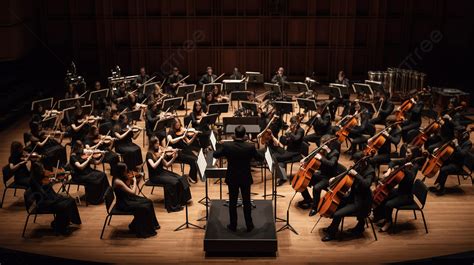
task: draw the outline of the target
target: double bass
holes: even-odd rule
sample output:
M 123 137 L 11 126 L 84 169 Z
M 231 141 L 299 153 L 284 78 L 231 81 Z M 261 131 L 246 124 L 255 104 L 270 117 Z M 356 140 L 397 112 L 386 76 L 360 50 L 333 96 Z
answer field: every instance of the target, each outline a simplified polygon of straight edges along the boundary
M 295 191 L 300 192 L 304 191 L 308 186 L 311 180 L 314 173 L 320 168 L 321 164 L 320 160 L 316 159 L 315 155 L 318 154 L 323 147 L 332 141 L 337 139 L 337 137 L 333 137 L 320 145 L 321 146 L 312 151 L 309 155 L 305 157 L 301 160 L 304 165 L 300 167 L 297 173 L 293 178 L 291 183 L 292 187 Z
M 422 173 L 425 178 L 431 178 L 435 176 L 443 165 L 445 161 L 451 157 L 455 150 L 454 144 L 454 139 L 439 147 L 433 154 L 431 154 L 429 159 L 425 163 L 422 168 Z M 474 127 L 471 127 L 470 129 L 463 133 L 464 134 L 474 131 Z
M 320 216 L 330 218 L 337 210 L 343 198 L 347 195 L 351 188 L 354 181 L 355 176 L 351 175 L 350 172 L 353 169 L 357 168 L 360 163 L 368 158 L 368 155 L 360 159 L 352 166 L 343 173 L 338 176 L 333 183 L 329 186 L 328 191 L 320 202 L 318 209 Z
M 373 193 L 373 208 L 378 206 L 384 201 L 388 198 L 390 191 L 392 190 L 404 179 L 405 175 L 404 169 L 413 167 L 413 163 L 407 163 L 392 171 L 384 180 L 380 181 Z

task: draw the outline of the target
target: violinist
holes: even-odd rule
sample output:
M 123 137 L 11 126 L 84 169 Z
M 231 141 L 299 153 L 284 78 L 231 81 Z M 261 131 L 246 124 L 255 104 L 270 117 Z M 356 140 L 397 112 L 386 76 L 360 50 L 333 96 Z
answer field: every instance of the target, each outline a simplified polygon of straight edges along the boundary
M 316 143 L 317 146 L 319 146 L 323 135 L 330 134 L 331 130 L 331 115 L 326 109 L 324 104 L 320 102 L 316 103 L 317 110 L 316 114 L 310 119 L 310 124 L 312 124 L 314 132 L 313 134 L 307 134 L 303 139 L 304 141 L 309 142 Z
M 102 156 L 103 156 L 102 161 L 110 165 L 110 173 L 113 177 L 117 175 L 117 165 L 120 160 L 119 156 L 115 152 L 111 150 L 114 143 L 114 138 L 108 135 L 101 135 L 97 126 L 93 126 L 92 125 L 84 143 L 86 148 L 86 149 L 99 150 L 103 151 Z
M 126 98 L 125 104 L 126 108 L 124 108 L 128 111 L 134 111 L 147 106 L 143 104 L 142 104 L 137 101 L 137 97 L 134 93 L 130 93 Z
M 212 91 L 213 95 L 213 96 L 217 101 L 218 103 L 222 103 L 229 102 L 229 98 L 225 96 L 223 96 L 219 86 L 214 86 Z
M 394 109 L 394 105 L 390 100 L 387 95 L 385 91 L 381 92 L 379 92 L 379 98 L 378 102 L 377 111 L 374 115 L 374 116 L 370 121 L 370 123 L 374 125 L 377 124 L 385 125 L 387 117 L 392 113 Z
M 285 168 L 287 162 L 297 159 L 299 159 L 302 157 L 301 153 L 303 145 L 304 130 L 300 126 L 298 117 L 294 116 L 290 118 L 290 124 L 289 128 L 284 135 L 280 137 L 279 142 L 282 145 L 286 146 L 286 150 L 282 148 L 276 149 L 274 156 L 280 167 Z M 287 180 L 286 174 L 283 174 L 277 183 L 279 187 L 284 184 Z
M 190 169 L 188 174 L 191 183 L 197 183 L 197 157 L 189 146 L 194 142 L 198 135 L 198 133 L 188 133 L 186 129 L 182 126 L 181 121 L 177 118 L 175 118 L 172 123 L 171 127 L 168 133 L 167 140 L 170 146 L 174 148 L 180 149 L 176 161 L 189 165 Z
M 322 239 L 323 242 L 334 240 L 341 221 L 344 216 L 357 215 L 357 223 L 355 227 L 348 230 L 351 234 L 358 235 L 362 234 L 365 229 L 365 219 L 368 215 L 370 211 L 372 202 L 372 194 L 370 188 L 371 183 L 375 173 L 373 167 L 369 164 L 367 160 L 360 160 L 357 165 L 357 171 L 353 168 L 347 173 L 354 177 L 354 181 L 352 185 L 348 196 L 344 198 L 333 215 L 331 224 L 322 231 L 326 234 Z
M 67 161 L 67 156 L 65 147 L 60 144 L 59 142 L 54 139 L 54 135 L 47 132 L 43 130 L 41 123 L 34 122 L 30 124 L 30 128 L 31 132 L 28 138 L 30 143 L 28 147 L 29 151 L 36 146 L 35 151 L 39 154 L 43 156 L 42 163 L 47 169 L 51 169 L 57 166 L 59 160 L 59 166 L 62 167 L 66 165 Z
M 85 185 L 86 199 L 89 204 L 97 205 L 103 202 L 103 198 L 106 191 L 110 185 L 105 173 L 92 168 L 90 164 L 96 164 L 100 163 L 104 156 L 100 153 L 95 153 L 93 149 L 84 149 L 82 142 L 78 141 L 74 146 L 71 152 L 70 160 L 70 164 L 73 170 L 72 177 L 73 180 L 78 183 L 84 183 Z M 94 158 L 97 154 L 100 158 Z
M 156 104 L 158 107 L 161 106 L 162 102 L 162 100 L 159 100 L 163 98 L 163 94 L 161 91 L 161 87 L 157 84 L 154 85 L 154 89 L 153 91 L 150 95 L 148 99 L 148 104 Z
M 174 212 L 181 211 L 186 204 L 191 198 L 191 193 L 189 188 L 189 184 L 185 178 L 175 173 L 164 168 L 165 167 L 171 167 L 173 163 L 178 156 L 178 150 L 176 149 L 162 147 L 158 138 L 153 136 L 150 140 L 149 149 L 146 156 L 149 178 L 152 183 L 164 185 L 165 203 L 165 207 L 168 212 Z
M 112 102 L 116 105 L 118 110 L 121 111 L 127 107 L 125 103 L 125 100 L 127 96 L 126 86 L 125 82 L 121 82 L 118 87 L 119 88 L 115 90 L 113 95 L 112 96 Z
M 152 201 L 139 195 L 140 191 L 139 187 L 140 183 L 135 176 L 130 177 L 128 173 L 127 165 L 123 163 L 119 163 L 118 166 L 119 176 L 113 179 L 113 187 L 116 198 L 116 206 L 119 210 L 127 212 L 133 212 L 134 218 L 129 225 L 130 232 L 135 233 L 138 238 L 145 238 L 157 235 L 156 229 L 157 230 L 161 228 L 156 217 Z
M 47 180 L 55 174 L 50 175 L 50 173 L 44 169 L 43 165 L 39 160 L 31 164 L 31 175 L 30 188 L 25 193 L 25 200 L 35 200 L 39 211 L 52 211 L 54 214 L 54 220 L 51 224 L 51 226 L 57 234 L 66 235 L 70 235 L 72 231 L 69 227 L 70 223 L 80 225 L 81 221 L 78 209 L 74 199 L 70 197 L 64 197 L 55 192 L 50 182 L 45 182 L 45 178 Z
M 445 161 L 440 169 L 438 176 L 433 187 L 430 187 L 430 191 L 434 192 L 436 195 L 440 196 L 445 194 L 445 184 L 448 176 L 451 175 L 461 174 L 464 172 L 463 167 L 465 159 L 471 151 L 472 143 L 469 138 L 469 134 L 463 126 L 456 126 L 455 129 L 455 137 L 452 141 L 454 147 L 454 151 L 450 157 Z
M 76 104 L 74 111 L 74 115 L 71 120 L 70 132 L 71 138 L 71 143 L 73 144 L 77 142 L 78 141 L 84 141 L 86 136 L 90 129 L 91 124 L 90 126 L 89 120 L 87 116 L 83 111 L 82 107 L 78 104 Z
M 103 97 L 98 97 L 100 98 L 95 99 L 92 101 L 93 111 L 94 115 L 101 115 L 105 110 L 108 105 L 107 98 Z M 100 81 L 96 81 L 92 90 L 93 91 L 97 91 L 102 89 Z
M 217 77 L 214 73 L 213 75 L 213 71 L 212 67 L 208 66 L 206 69 L 206 74 L 202 75 L 199 81 L 198 80 L 198 84 L 202 86 L 202 85 L 212 83 L 214 83 Z
M 302 194 L 304 200 L 298 203 L 299 207 L 304 209 L 311 205 L 313 206 L 308 216 L 313 216 L 317 213 L 317 209 L 321 195 L 321 191 L 327 189 L 329 185 L 329 179 L 336 176 L 346 169 L 341 165 L 338 162 L 340 154 L 340 144 L 336 139 L 335 141 L 331 141 L 323 146 L 322 147 L 320 152 L 315 156 L 321 163 L 319 170 L 314 173 L 311 180 L 309 186 L 312 186 L 312 190 L 313 198 L 312 198 L 307 190 L 303 191 Z M 333 136 L 329 135 L 325 135 L 320 139 L 324 143 L 331 139 Z
M 143 84 L 149 80 L 150 78 L 148 74 L 147 75 L 146 70 L 144 66 L 141 66 L 139 70 L 139 74 L 135 80 L 135 86 L 138 86 Z
M 166 93 L 175 97 L 176 97 L 177 89 L 180 86 L 185 85 L 185 82 L 181 81 L 183 78 L 183 76 L 180 72 L 178 68 L 179 67 L 173 67 L 172 72 L 168 77 L 167 81 L 166 92 Z
M 218 103 L 218 100 L 214 97 L 214 93 L 210 91 L 211 92 L 206 92 L 204 98 L 202 100 L 202 106 L 203 110 L 207 113 L 209 104 Z
M 133 140 L 139 136 L 141 129 L 135 126 L 130 126 L 127 115 L 121 113 L 117 124 L 114 128 L 114 137 L 118 139 L 115 140 L 115 151 L 122 155 L 124 162 L 130 170 L 134 170 L 138 168 L 143 164 L 143 160 L 142 156 L 141 149 L 137 144 L 133 143 Z
M 423 161 L 416 159 L 421 153 L 419 148 L 409 146 L 407 149 L 406 156 L 402 159 L 392 159 L 388 165 L 388 169 L 382 178 L 385 179 L 398 167 L 405 165 L 408 166 L 403 168 L 404 176 L 395 189 L 391 190 L 386 200 L 385 200 L 379 205 L 373 209 L 374 219 L 373 221 L 377 223 L 377 225 L 381 227 L 379 231 L 382 232 L 387 232 L 392 225 L 392 217 L 393 209 L 406 205 L 409 205 L 413 203 L 413 185 L 418 171 L 421 167 Z
M 69 83 L 67 86 L 67 90 L 65 94 L 65 99 L 78 98 L 79 96 L 79 95 L 76 89 L 76 85 L 73 83 Z
M 236 67 L 235 66 L 231 75 L 230 74 L 230 79 L 235 80 L 240 80 L 244 78 L 244 76 L 240 73 L 238 68 Z
M 192 111 L 189 116 L 192 122 L 192 127 L 197 129 L 197 130 L 201 132 L 198 136 L 199 146 L 203 148 L 209 147 L 210 143 L 210 142 L 209 138 L 211 133 L 211 128 L 207 125 L 202 125 L 201 123 L 201 119 L 206 115 L 203 108 L 202 103 L 198 101 L 194 101 L 193 107 Z
M 156 124 L 156 122 L 160 120 L 160 114 L 161 112 L 157 104 L 151 102 L 148 106 L 146 113 L 146 121 L 145 123 L 146 133 L 149 139 L 149 140 L 154 136 L 158 137 L 160 141 L 161 141 L 166 138 L 166 131 L 165 127 L 161 128 L 160 131 L 154 131 L 154 128 Z
M 11 144 L 9 160 L 9 170 L 10 174 L 14 176 L 14 183 L 19 186 L 25 187 L 29 187 L 30 181 L 30 172 L 27 166 L 28 160 L 25 159 L 29 157 L 29 153 L 25 153 L 23 145 L 17 141 L 13 141 Z
M 412 138 L 414 138 L 410 136 L 414 135 L 412 131 L 416 132 L 419 128 L 421 125 L 422 110 L 424 105 L 423 101 L 421 101 L 419 96 L 417 95 L 416 94 L 414 99 L 416 103 L 415 104 L 408 112 L 405 116 L 409 117 L 403 121 L 402 126 L 402 139 L 404 143 L 409 143 Z

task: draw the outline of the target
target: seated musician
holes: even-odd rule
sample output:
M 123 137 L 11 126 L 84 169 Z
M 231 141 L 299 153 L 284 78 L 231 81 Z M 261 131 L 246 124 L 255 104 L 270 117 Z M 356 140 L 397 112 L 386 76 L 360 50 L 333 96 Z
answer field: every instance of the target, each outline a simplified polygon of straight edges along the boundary
M 236 67 L 234 67 L 233 72 L 230 76 L 229 79 L 236 80 L 240 80 L 244 78 L 244 75 L 240 73 L 238 68 Z
M 158 84 L 154 84 L 154 88 L 153 91 L 148 98 L 148 104 L 156 104 L 160 105 L 162 104 L 162 100 L 159 99 L 162 99 L 164 94 L 163 94 L 159 85 Z
M 350 100 L 349 98 L 350 94 L 345 94 L 341 96 L 343 97 L 341 98 L 329 98 L 334 100 L 334 102 L 329 106 L 332 120 L 334 120 L 335 119 L 337 107 L 341 105 L 345 107 L 344 108 L 342 116 L 348 115 L 349 111 L 349 106 Z M 348 78 L 346 78 L 344 71 L 342 71 L 342 70 L 338 72 L 338 76 L 334 83 L 344 85 L 348 88 L 350 88 L 350 83 Z
M 118 89 L 115 90 L 113 95 L 112 96 L 112 102 L 117 105 L 117 109 L 120 111 L 121 111 L 127 107 L 125 104 L 126 100 L 125 100 L 128 94 L 126 90 L 126 86 L 125 82 L 120 82 L 118 86 Z
M 192 127 L 196 129 L 201 132 L 198 137 L 199 146 L 203 148 L 207 148 L 210 144 L 209 139 L 211 131 L 211 130 L 208 125 L 202 125 L 201 123 L 201 119 L 206 115 L 203 108 L 202 103 L 198 101 L 194 101 L 193 107 L 192 111 L 189 116 L 191 120 Z M 196 146 L 198 145 L 193 145 Z
M 416 135 L 417 131 L 421 125 L 421 120 L 423 107 L 424 103 L 420 100 L 418 95 L 416 95 L 415 98 L 416 103 L 412 108 L 406 115 L 408 116 L 408 119 L 405 119 L 402 124 L 402 139 L 404 143 L 409 143 L 413 137 L 412 136 Z
M 95 115 L 101 115 L 105 110 L 108 105 L 108 101 L 107 98 L 103 97 L 100 97 L 93 100 L 92 99 L 93 113 Z M 96 81 L 94 84 L 94 86 L 92 89 L 92 91 L 97 91 L 102 89 L 100 81 Z
M 114 138 L 110 137 L 112 136 L 101 135 L 97 126 L 93 126 L 92 125 L 84 143 L 86 149 L 97 149 L 105 152 L 103 154 L 102 162 L 109 164 L 110 168 L 110 173 L 113 177 L 117 175 L 117 165 L 120 160 L 119 156 L 115 152 L 111 150 L 114 143 Z
M 280 167 L 285 168 L 287 162 L 297 159 L 299 159 L 302 157 L 301 153 L 303 141 L 304 134 L 304 130 L 300 126 L 298 117 L 295 116 L 290 118 L 290 126 L 284 135 L 280 137 L 279 142 L 281 145 L 286 146 L 286 150 L 282 148 L 276 149 L 273 155 Z M 283 185 L 287 181 L 286 174 L 282 175 L 278 182 L 278 186 Z
M 181 211 L 186 204 L 191 198 L 191 193 L 189 188 L 189 184 L 185 178 L 175 173 L 164 168 L 165 167 L 170 167 L 178 156 L 178 150 L 173 150 L 168 152 L 164 147 L 160 145 L 160 142 L 157 137 L 152 137 L 150 141 L 149 148 L 146 157 L 149 178 L 152 183 L 164 185 L 165 203 L 165 207 L 168 212 L 174 212 Z
M 145 125 L 146 129 L 146 133 L 149 139 L 150 140 L 153 136 L 157 137 L 161 141 L 166 138 L 166 128 L 164 127 L 162 128 L 158 131 L 153 131 L 157 121 L 159 121 L 161 117 L 160 116 L 161 111 L 160 110 L 158 105 L 154 103 L 150 103 L 148 106 L 146 113 L 146 120 Z
M 310 120 L 310 124 L 312 124 L 314 132 L 313 134 L 307 134 L 303 139 L 304 141 L 309 142 L 316 143 L 317 146 L 319 146 L 321 141 L 321 136 L 331 133 L 331 117 L 329 113 L 326 109 L 324 104 L 320 102 L 316 103 L 317 108 L 317 112 Z
M 67 90 L 65 94 L 65 99 L 78 98 L 79 96 L 79 95 L 76 89 L 76 85 L 72 83 L 69 83 L 67 86 Z
M 284 69 L 283 67 L 279 67 L 275 75 L 272 77 L 271 82 L 279 85 L 281 90 L 283 90 L 284 84 L 287 80 L 287 76 L 284 75 Z
M 459 125 L 459 114 L 455 112 L 456 105 L 456 99 L 454 98 L 449 101 L 447 109 L 441 113 L 441 117 L 442 121 L 441 126 L 438 133 L 431 135 L 426 142 L 424 146 L 428 152 L 432 153 L 434 149 L 439 147 L 443 144 L 454 139 L 454 128 Z
M 86 113 L 84 113 L 82 108 L 78 103 L 75 107 L 73 116 L 71 117 L 70 122 L 71 122 L 70 127 L 68 127 L 69 134 L 71 137 L 71 142 L 73 146 L 77 141 L 84 141 L 86 136 L 90 129 L 90 125 L 88 121 Z
M 14 141 L 11 143 L 10 154 L 8 161 L 9 163 L 8 165 L 10 174 L 14 176 L 14 184 L 25 187 L 29 187 L 30 183 L 30 172 L 27 166 L 28 160 L 25 159 L 24 149 L 23 144 L 17 141 Z
M 173 73 L 169 75 L 167 80 L 166 93 L 175 97 L 176 97 L 177 93 L 177 88 L 182 85 L 185 85 L 185 82 L 178 82 L 181 81 L 183 79 L 183 75 L 181 74 L 180 73 L 178 68 L 177 67 L 173 67 L 172 72 Z
M 213 71 L 212 67 L 208 66 L 206 70 L 206 74 L 202 75 L 202 76 L 198 82 L 199 85 L 209 84 L 210 83 L 214 83 L 217 77 L 214 73 L 213 75 Z
M 382 232 L 386 232 L 392 227 L 392 217 L 393 209 L 406 205 L 409 205 L 413 203 L 413 185 L 418 171 L 421 167 L 425 159 L 416 159 L 421 155 L 421 151 L 418 148 L 409 146 L 407 149 L 406 156 L 401 159 L 392 159 L 388 165 L 388 169 L 383 176 L 383 179 L 387 178 L 397 167 L 402 166 L 408 163 L 410 166 L 403 169 L 405 176 L 397 186 L 398 187 L 390 191 L 390 193 L 386 199 L 379 205 L 373 209 L 374 219 L 373 221 L 377 223 L 377 225 L 381 227 L 379 231 Z
M 135 86 L 141 85 L 148 81 L 150 78 L 148 74 L 147 75 L 146 70 L 144 66 L 141 66 L 139 70 L 139 74 L 135 80 Z
M 317 212 L 317 207 L 318 207 L 321 194 L 321 191 L 329 186 L 329 179 L 336 176 L 338 173 L 342 173 L 345 169 L 343 166 L 338 163 L 340 152 L 340 143 L 336 140 L 328 143 L 322 147 L 320 152 L 316 154 L 315 158 L 320 161 L 321 165 L 318 171 L 316 171 L 313 175 L 309 186 L 312 186 L 313 192 L 312 190 L 313 196 L 312 200 L 308 190 L 303 191 L 302 194 L 304 200 L 297 203 L 299 207 L 305 209 L 312 205 L 312 209 L 309 214 L 309 216 L 314 216 Z M 324 143 L 331 139 L 333 136 L 325 134 L 320 140 Z
M 351 146 L 348 152 L 352 156 L 358 149 L 363 150 L 366 145 L 367 141 L 371 135 L 374 135 L 375 131 L 375 127 L 369 123 L 369 118 L 370 114 L 368 113 L 366 109 L 359 109 L 361 112 L 359 119 L 358 118 L 359 124 L 354 127 L 349 129 L 349 134 L 348 136 L 351 140 Z
M 191 135 L 187 133 L 181 122 L 178 118 L 175 118 L 172 123 L 170 129 L 168 133 L 167 140 L 169 141 L 169 145 L 180 150 L 177 157 L 176 161 L 189 165 L 190 169 L 188 174 L 191 183 L 197 183 L 197 157 L 192 151 L 189 147 L 194 141 L 197 137 L 199 133 L 194 133 Z
M 378 124 L 385 125 L 387 117 L 393 112 L 394 108 L 394 104 L 389 99 L 387 94 L 379 92 L 379 101 L 377 106 L 376 106 L 378 110 L 370 121 L 371 124 Z
M 87 153 L 85 152 L 83 143 L 79 141 L 75 145 L 71 152 L 70 160 L 70 164 L 73 170 L 72 177 L 73 180 L 78 183 L 85 183 L 85 189 L 87 202 L 94 205 L 99 204 L 103 202 L 103 198 L 106 191 L 110 185 L 105 173 L 94 169 L 91 166 L 91 164 L 96 164 L 100 163 L 104 156 L 99 153 L 98 154 L 100 158 L 94 158 L 94 152 Z M 87 150 L 92 151 L 91 148 Z
M 363 233 L 365 229 L 365 219 L 368 215 L 370 211 L 372 202 L 372 193 L 370 189 L 371 182 L 374 177 L 375 172 L 372 166 L 365 160 L 359 162 L 357 166 L 358 170 L 351 169 L 348 174 L 352 175 L 354 177 L 354 181 L 352 185 L 348 196 L 343 198 L 336 211 L 333 215 L 331 224 L 322 231 L 326 234 L 322 239 L 323 242 L 334 240 L 342 219 L 343 217 L 347 216 L 356 215 L 358 221 L 355 227 L 348 230 L 351 233 L 355 235 L 359 235 Z
M 43 156 L 42 162 L 46 169 L 50 170 L 54 167 L 56 167 L 59 160 L 59 167 L 64 167 L 67 163 L 67 159 L 66 148 L 59 143 L 54 137 L 54 132 L 48 132 L 43 129 L 41 123 L 34 122 L 30 124 L 31 134 L 28 141 L 30 143 L 28 148 L 30 152 L 36 145 L 35 151 L 39 154 Z
M 135 126 L 130 126 L 128 118 L 126 114 L 121 114 L 118 121 L 113 130 L 113 135 L 115 139 L 115 151 L 121 155 L 124 162 L 130 170 L 136 170 L 143 164 L 143 160 L 140 146 L 132 142 L 134 138 L 135 139 L 139 136 L 141 129 Z
M 50 181 L 50 177 L 54 177 L 54 175 L 44 169 L 43 164 L 39 161 L 32 163 L 30 189 L 25 194 L 25 198 L 31 198 L 35 200 L 39 211 L 50 211 L 54 213 L 54 221 L 50 224 L 56 233 L 64 235 L 71 235 L 70 223 L 80 225 L 81 221 L 78 209 L 74 199 L 70 197 L 65 197 L 60 195 L 53 189 L 53 185 Z
M 461 174 L 464 172 L 463 167 L 465 159 L 471 151 L 472 143 L 469 138 L 469 132 L 462 126 L 456 126 L 455 129 L 455 139 L 452 140 L 454 148 L 453 154 L 445 161 L 440 169 L 438 176 L 435 182 L 435 186 L 430 187 L 430 191 L 435 192 L 435 194 L 440 196 L 445 194 L 445 184 L 448 176 L 451 175 Z
M 113 187 L 116 198 L 116 206 L 119 210 L 127 212 L 133 212 L 134 218 L 128 227 L 131 232 L 136 234 L 137 237 L 141 238 L 145 238 L 157 235 L 156 230 L 160 229 L 160 226 L 156 217 L 152 201 L 151 200 L 139 195 L 140 191 L 139 187 L 140 181 L 134 176 L 129 176 L 127 165 L 123 163 L 119 163 L 118 166 L 119 176 L 113 180 Z
M 211 104 L 218 103 L 218 102 L 217 98 L 214 97 L 214 93 L 212 92 L 206 92 L 204 97 L 201 102 L 202 102 L 202 106 L 203 110 L 207 113 L 209 105 Z

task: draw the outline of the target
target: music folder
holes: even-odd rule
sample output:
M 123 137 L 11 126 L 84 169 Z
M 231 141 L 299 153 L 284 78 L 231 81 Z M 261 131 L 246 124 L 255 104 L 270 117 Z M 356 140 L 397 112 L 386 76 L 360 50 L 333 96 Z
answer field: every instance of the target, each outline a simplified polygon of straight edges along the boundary
M 142 109 L 140 109 L 132 111 L 123 113 L 128 116 L 129 121 L 139 121 L 141 119 L 142 113 Z

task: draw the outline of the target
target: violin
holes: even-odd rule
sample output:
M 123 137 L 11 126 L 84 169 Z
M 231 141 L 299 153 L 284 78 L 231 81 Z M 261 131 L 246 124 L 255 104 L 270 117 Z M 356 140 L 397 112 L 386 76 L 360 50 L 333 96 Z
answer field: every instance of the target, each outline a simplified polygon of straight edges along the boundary
M 91 155 L 93 159 L 99 160 L 106 152 L 107 151 L 96 149 L 84 149 L 83 152 L 84 152 L 81 156 L 82 159 L 88 159 Z
M 344 142 L 347 138 L 349 134 L 349 130 L 353 128 L 358 125 L 358 116 L 360 116 L 361 112 L 358 112 L 353 115 L 348 115 L 342 119 L 337 125 L 341 128 L 340 130 L 336 132 L 337 137 L 338 135 L 338 140 L 340 143 Z M 341 123 L 343 122 L 345 123 L 341 126 L 339 123 Z
M 53 182 L 60 182 L 65 180 L 68 174 L 69 176 L 70 172 L 62 168 L 56 168 L 56 169 L 52 171 L 44 169 L 43 177 L 42 181 L 41 181 L 43 185 L 46 185 Z
M 298 192 L 302 192 L 306 189 L 310 182 L 314 173 L 320 168 L 321 164 L 320 160 L 316 159 L 316 154 L 320 153 L 323 147 L 332 141 L 337 139 L 337 137 L 333 137 L 322 144 L 307 156 L 302 159 L 303 164 L 305 165 L 301 166 L 297 173 L 293 178 L 291 184 L 293 189 Z
M 402 166 L 391 172 L 384 180 L 380 181 L 373 193 L 373 208 L 378 206 L 384 201 L 388 198 L 390 191 L 394 189 L 405 177 L 405 169 L 414 167 L 412 163 L 407 163 Z
M 425 163 L 422 168 L 422 173 L 425 178 L 431 178 L 435 176 L 443 165 L 445 161 L 449 159 L 454 152 L 455 148 L 453 144 L 456 138 L 446 143 L 440 147 L 432 154 L 431 154 L 429 159 Z M 472 127 L 464 133 L 468 133 L 474 131 L 474 127 Z
M 98 121 L 103 119 L 102 118 L 102 117 L 95 116 L 91 115 L 88 115 L 86 116 L 82 119 L 78 120 L 79 123 L 86 123 L 93 124 Z
M 365 160 L 368 158 L 367 156 L 362 158 L 358 161 L 351 167 L 342 174 L 338 176 L 334 182 L 329 186 L 328 191 L 320 202 L 318 209 L 320 216 L 329 218 L 333 216 L 340 204 L 343 198 L 347 195 L 351 188 L 354 181 L 355 176 L 349 173 L 351 170 L 355 168 L 359 165 L 361 161 Z
M 396 114 L 396 122 L 403 121 L 407 118 L 405 116 L 407 112 L 411 110 L 414 106 L 416 103 L 415 99 L 414 98 L 410 98 L 410 99 L 404 101 L 401 106 L 397 109 Z

